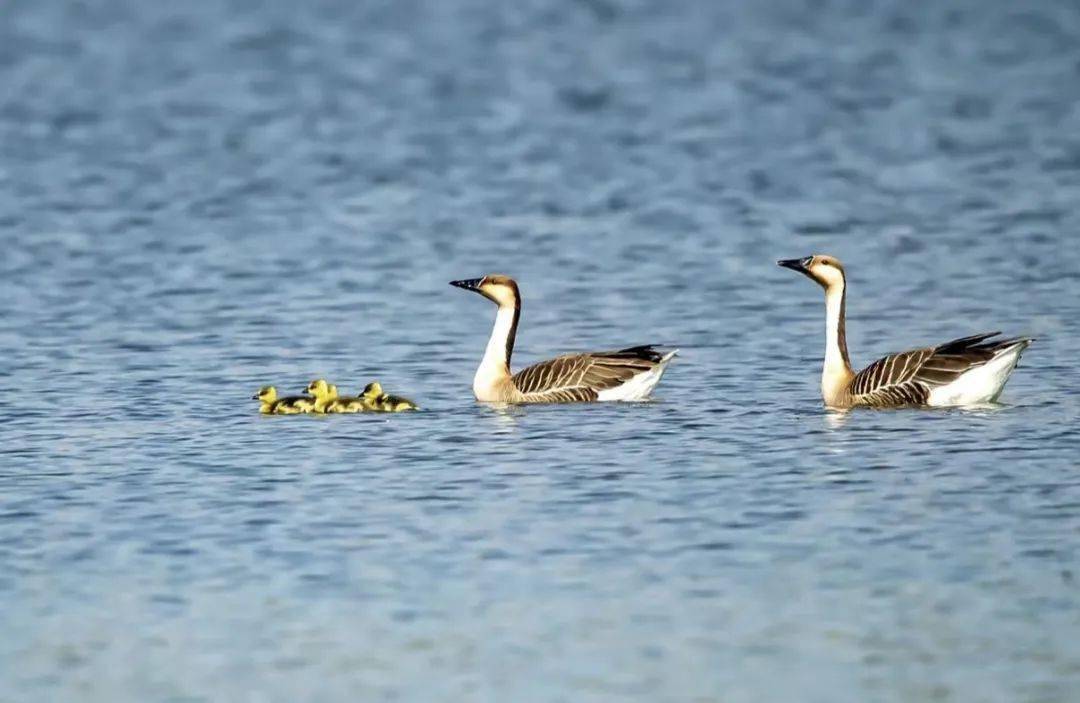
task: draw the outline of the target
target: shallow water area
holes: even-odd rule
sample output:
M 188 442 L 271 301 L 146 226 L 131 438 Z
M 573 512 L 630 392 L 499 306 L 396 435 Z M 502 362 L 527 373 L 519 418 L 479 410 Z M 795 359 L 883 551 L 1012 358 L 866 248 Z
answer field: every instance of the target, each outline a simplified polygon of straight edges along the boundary
M 0 281 L 0 700 L 817 701 L 1073 701 L 1080 686 L 1079 560 L 1080 284 L 1080 8 L 1070 2 L 958 2 L 923 8 L 900 2 L 663 3 L 596 1 L 317 3 L 14 3 L 0 27 Z M 935 411 L 825 411 L 818 390 L 825 313 L 820 289 L 774 261 L 822 251 L 848 266 L 848 339 L 856 366 L 892 352 L 994 329 L 1036 337 L 996 407 Z M 491 303 L 446 282 L 493 272 L 516 276 L 525 297 L 515 367 L 565 352 L 655 343 L 681 350 L 649 403 L 494 408 L 471 401 L 470 385 L 495 313 Z M 417 413 L 264 417 L 250 396 L 266 383 L 291 396 L 321 376 L 353 395 L 373 380 L 423 406 Z

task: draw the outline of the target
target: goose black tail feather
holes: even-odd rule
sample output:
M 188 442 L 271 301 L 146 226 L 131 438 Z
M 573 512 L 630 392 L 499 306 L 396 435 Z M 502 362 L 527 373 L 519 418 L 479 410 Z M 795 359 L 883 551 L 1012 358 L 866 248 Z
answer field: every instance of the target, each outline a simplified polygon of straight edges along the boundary
M 999 331 L 985 334 L 976 335 L 951 341 L 937 347 L 934 354 L 941 355 L 960 355 L 973 353 L 980 354 L 987 354 L 991 357 L 1002 351 L 1012 348 L 1019 344 L 1030 345 L 1034 340 L 1028 337 L 1016 337 L 1001 339 L 991 339 L 1001 334 Z
M 985 333 L 957 339 L 939 345 L 935 351 L 940 354 L 961 354 L 968 351 L 995 346 L 1000 342 L 991 342 L 988 344 L 983 344 L 988 340 L 1001 334 L 1000 330 L 989 333 Z
M 619 358 L 625 358 L 640 359 L 654 363 L 658 363 L 663 360 L 664 354 L 655 349 L 657 345 L 648 344 L 623 349 L 604 355 Z

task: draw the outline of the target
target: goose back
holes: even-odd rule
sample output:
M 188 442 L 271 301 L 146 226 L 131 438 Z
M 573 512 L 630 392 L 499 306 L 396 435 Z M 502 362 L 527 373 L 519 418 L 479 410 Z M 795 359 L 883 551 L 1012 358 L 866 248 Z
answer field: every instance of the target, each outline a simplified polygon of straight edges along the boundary
M 854 376 L 847 390 L 849 404 L 882 407 L 928 404 L 933 390 L 955 382 L 964 374 L 991 361 L 1001 353 L 1018 345 L 1031 343 L 1026 337 L 989 341 L 1001 332 L 992 332 L 961 338 L 933 347 L 927 347 L 887 356 L 874 362 Z
M 523 369 L 512 376 L 513 385 L 521 394 L 525 402 L 585 402 L 597 400 L 600 392 L 620 386 L 638 375 L 652 370 L 663 362 L 664 356 L 651 345 L 644 345 L 615 351 L 564 355 Z

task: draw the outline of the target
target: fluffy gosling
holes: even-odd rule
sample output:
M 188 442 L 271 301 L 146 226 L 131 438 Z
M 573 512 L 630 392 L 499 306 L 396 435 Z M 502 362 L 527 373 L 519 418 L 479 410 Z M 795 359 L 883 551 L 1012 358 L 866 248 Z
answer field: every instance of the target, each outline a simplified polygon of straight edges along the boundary
M 406 398 L 385 394 L 380 384 L 376 381 L 369 384 L 365 387 L 361 397 L 362 397 L 366 410 L 376 412 L 397 412 L 418 410 L 419 406 Z
M 330 384 L 324 379 L 312 380 L 305 391 L 313 397 L 313 412 L 320 414 L 326 413 L 329 405 L 338 398 L 338 391 L 336 385 Z
M 260 401 L 260 414 L 300 414 L 313 412 L 315 403 L 312 398 L 301 396 L 278 397 L 276 388 L 272 386 L 264 386 L 252 398 Z

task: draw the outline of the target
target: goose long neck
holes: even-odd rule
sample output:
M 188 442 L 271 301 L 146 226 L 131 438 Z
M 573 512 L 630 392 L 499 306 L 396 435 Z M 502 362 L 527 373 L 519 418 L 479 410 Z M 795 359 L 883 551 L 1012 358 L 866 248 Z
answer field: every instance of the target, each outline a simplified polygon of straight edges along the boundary
M 826 291 L 826 306 L 827 310 L 826 327 L 827 339 L 824 366 L 824 375 L 834 374 L 844 376 L 853 375 L 848 352 L 846 336 L 846 280 L 829 287 Z
M 481 365 L 481 370 L 489 374 L 509 374 L 510 363 L 513 351 L 521 309 L 519 301 L 512 304 L 504 304 L 499 306 L 493 330 L 489 340 Z

